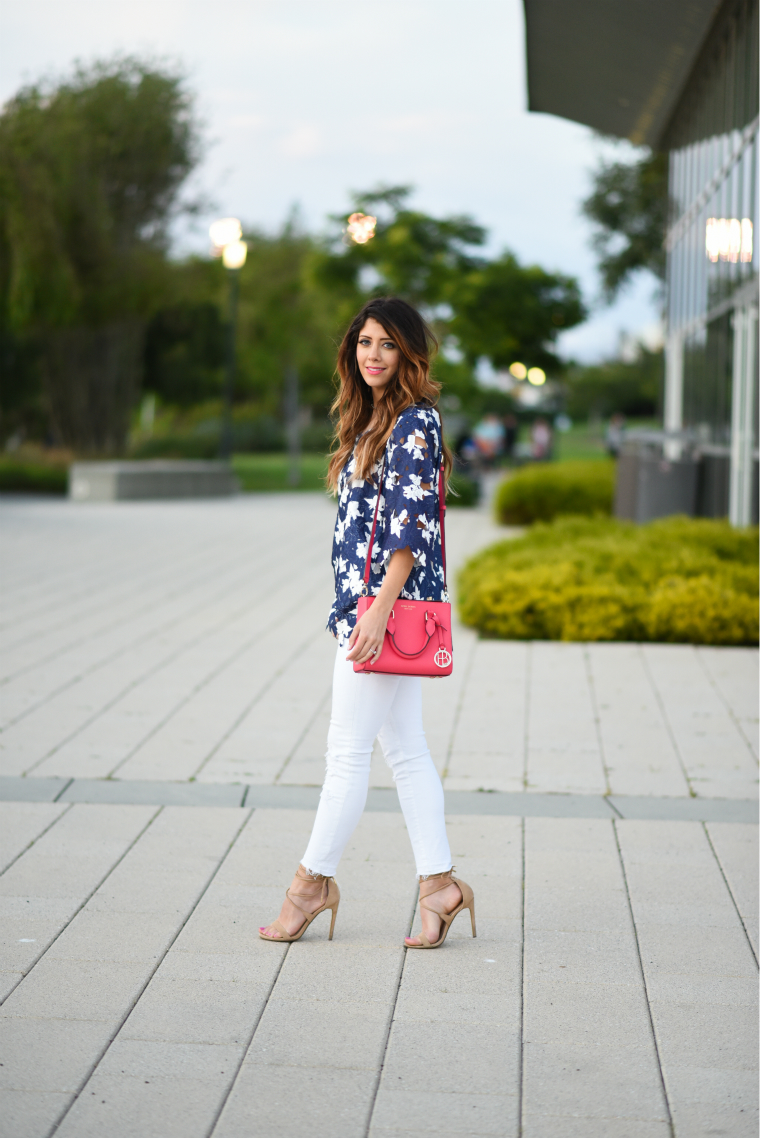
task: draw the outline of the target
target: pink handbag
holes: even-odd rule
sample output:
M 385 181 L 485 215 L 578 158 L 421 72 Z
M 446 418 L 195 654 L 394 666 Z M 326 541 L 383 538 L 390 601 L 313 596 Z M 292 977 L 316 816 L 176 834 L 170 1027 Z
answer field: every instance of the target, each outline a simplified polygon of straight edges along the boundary
M 378 662 L 354 663 L 354 672 L 440 677 L 450 675 L 453 669 L 453 651 L 451 629 L 451 606 L 448 601 L 410 600 L 400 597 L 395 603 L 388 620 L 383 647 Z M 361 617 L 374 602 L 375 597 L 368 595 L 371 561 L 379 504 L 382 492 L 385 470 L 385 460 L 381 473 L 364 575 L 363 594 L 358 600 L 357 619 Z M 444 585 L 446 590 L 446 563 L 444 522 L 445 508 L 445 492 L 444 469 L 441 463 L 438 480 L 439 490 L 439 509 Z

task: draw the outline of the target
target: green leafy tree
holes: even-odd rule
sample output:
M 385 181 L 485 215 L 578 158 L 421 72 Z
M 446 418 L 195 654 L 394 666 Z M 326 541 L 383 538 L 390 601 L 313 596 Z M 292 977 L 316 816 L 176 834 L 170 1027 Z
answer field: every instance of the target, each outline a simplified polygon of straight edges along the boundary
M 61 441 L 82 450 L 109 451 L 122 446 L 139 385 L 145 320 L 166 299 L 171 275 L 166 257 L 168 227 L 179 207 L 179 190 L 198 157 L 198 136 L 190 99 L 180 76 L 135 59 L 119 59 L 77 70 L 67 82 L 40 84 L 23 89 L 5 105 L 0 116 L 0 317 L 3 335 L 31 339 L 36 343 L 43 389 L 53 431 Z
M 455 216 L 438 219 L 422 212 L 409 209 L 406 203 L 411 191 L 411 187 L 398 186 L 357 194 L 354 200 L 354 209 L 378 217 L 375 235 L 366 245 L 356 245 L 342 235 L 347 220 L 344 216 L 334 217 L 333 222 L 341 227 L 318 266 L 319 279 L 333 290 L 342 291 L 352 303 L 369 292 L 378 295 L 390 294 L 402 297 L 424 308 L 447 304 L 462 274 L 483 263 L 473 252 L 485 242 L 486 231 L 467 216 Z
M 472 367 L 482 355 L 500 368 L 520 359 L 531 365 L 560 368 L 559 360 L 551 349 L 559 333 L 586 318 L 577 283 L 572 277 L 549 273 L 536 266 L 521 266 L 511 252 L 489 262 L 480 251 L 486 239 L 486 231 L 466 215 L 439 219 L 407 207 L 410 188 L 401 186 L 362 193 L 354 198 L 355 209 L 378 216 L 376 236 L 365 245 L 334 241 L 318 265 L 319 279 L 328 287 L 344 294 L 346 313 L 369 294 L 398 294 L 423 308 L 444 340 L 453 335 L 465 357 L 464 365 L 437 364 L 442 381 L 446 376 L 469 402 L 475 395 Z M 345 217 L 333 218 L 345 228 Z
M 573 419 L 606 418 L 615 413 L 621 413 L 634 417 L 650 417 L 657 413 L 663 379 L 663 350 L 653 351 L 640 344 L 637 357 L 632 360 L 611 360 L 595 366 L 571 369 L 567 376 L 567 411 Z
M 593 245 L 598 256 L 604 296 L 608 302 L 613 300 L 623 286 L 639 271 L 647 270 L 663 281 L 665 274 L 665 252 L 663 244 L 666 229 L 668 205 L 667 182 L 667 155 L 653 152 L 632 163 L 614 162 L 602 163 L 594 175 L 593 193 L 583 202 L 583 213 L 597 225 Z
M 559 333 L 583 321 L 586 315 L 578 285 L 574 278 L 547 271 L 537 266 L 521 266 L 513 254 L 505 252 L 501 257 L 473 270 L 460 279 L 452 296 L 454 314 L 450 326 L 467 358 L 473 363 L 480 357 L 487 357 L 496 368 L 506 368 L 515 361 L 556 371 L 562 366 L 552 347 Z

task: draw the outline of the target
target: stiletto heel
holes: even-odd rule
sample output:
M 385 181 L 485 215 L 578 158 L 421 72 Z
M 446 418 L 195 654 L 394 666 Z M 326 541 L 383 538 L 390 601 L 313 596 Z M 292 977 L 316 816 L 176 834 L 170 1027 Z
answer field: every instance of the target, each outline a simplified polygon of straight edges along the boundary
M 441 933 L 438 940 L 431 944 L 421 930 L 416 936 L 422 943 L 416 945 L 412 944 L 405 945 L 410 949 L 431 949 L 440 947 L 445 941 L 449 928 L 455 917 L 464 909 L 470 909 L 473 937 L 476 937 L 474 906 L 474 895 L 470 886 L 465 882 L 453 877 L 454 867 L 450 871 L 430 876 L 441 879 L 439 885 L 429 893 L 425 899 L 420 899 L 420 907 L 435 913 L 442 923 Z M 433 894 L 445 888 L 452 883 L 457 885 L 462 895 L 460 903 L 449 913 L 440 913 L 425 904 L 425 900 Z
M 292 942 L 298 941 L 315 918 L 327 909 L 332 910 L 332 916 L 329 935 L 328 939 L 332 940 L 335 922 L 340 899 L 340 892 L 334 878 L 321 875 L 309 875 L 305 877 L 296 870 L 296 876 L 303 880 L 315 882 L 321 880 L 323 884 L 321 903 L 315 911 L 309 913 L 297 902 L 296 897 L 305 895 L 291 894 L 290 889 L 286 890 L 286 896 L 291 903 L 304 914 L 305 920 L 295 934 L 289 934 L 279 920 L 272 921 L 270 926 L 277 929 L 281 935 L 277 937 L 268 936 L 260 929 L 259 934 L 261 939 L 275 943 Z

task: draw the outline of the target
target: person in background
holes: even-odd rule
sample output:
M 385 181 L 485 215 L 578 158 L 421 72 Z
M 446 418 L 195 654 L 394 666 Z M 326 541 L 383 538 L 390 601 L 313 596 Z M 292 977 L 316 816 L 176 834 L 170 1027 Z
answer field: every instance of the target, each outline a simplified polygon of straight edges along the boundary
M 606 429 L 605 438 L 605 448 L 612 458 L 618 458 L 623 440 L 625 429 L 626 417 L 621 413 L 616 413 L 611 416 Z
M 491 413 L 486 415 L 475 427 L 473 433 L 473 438 L 484 466 L 490 466 L 503 451 L 505 431 L 504 426 L 498 417 Z
M 535 461 L 545 461 L 549 459 L 551 455 L 552 441 L 552 432 L 548 422 L 545 418 L 539 417 L 534 422 L 531 429 L 531 448 L 532 456 Z
M 518 422 L 515 414 L 509 413 L 503 418 L 504 436 L 504 451 L 506 458 L 512 459 L 513 455 L 518 433 Z

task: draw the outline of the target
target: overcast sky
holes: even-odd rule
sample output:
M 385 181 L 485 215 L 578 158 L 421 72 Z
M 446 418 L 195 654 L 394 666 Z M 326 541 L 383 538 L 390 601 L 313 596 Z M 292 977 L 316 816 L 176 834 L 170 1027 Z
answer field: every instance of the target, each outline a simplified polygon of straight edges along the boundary
M 414 205 L 433 213 L 468 213 L 490 230 L 492 251 L 510 247 L 522 260 L 579 276 L 588 303 L 599 293 L 588 225 L 578 209 L 604 145 L 583 126 L 526 111 L 523 20 L 521 0 L 131 0 L 3 0 L 0 45 L 0 99 L 5 100 L 23 84 L 47 74 L 65 74 L 77 58 L 87 62 L 119 52 L 145 54 L 176 62 L 185 70 L 206 127 L 207 151 L 195 182 L 215 202 L 218 214 L 239 216 L 249 224 L 275 228 L 297 202 L 307 225 L 320 229 L 327 215 L 349 206 L 349 193 L 382 183 L 414 185 Z M 643 278 L 612 309 L 596 306 L 591 320 L 562 337 L 563 353 L 588 361 L 614 353 L 621 331 L 652 338 L 658 325 L 652 278 Z M 207 219 L 183 240 L 199 250 L 207 248 Z

